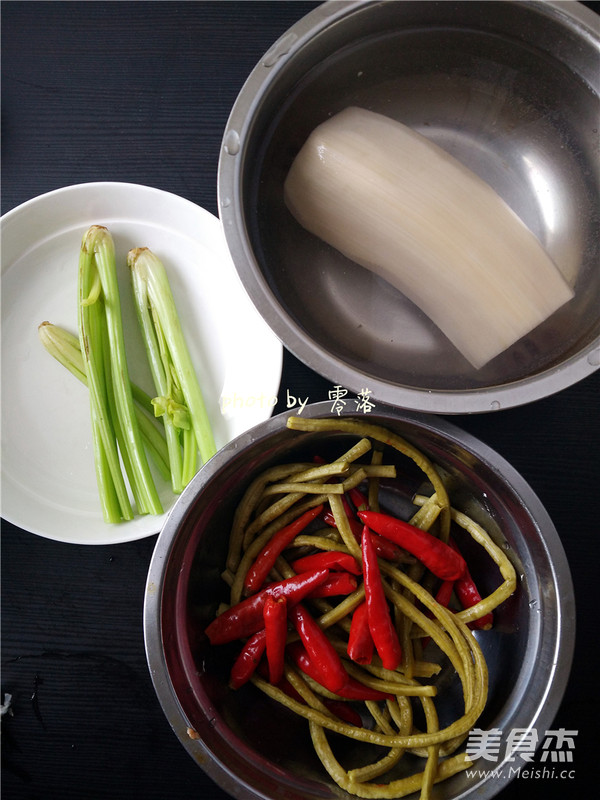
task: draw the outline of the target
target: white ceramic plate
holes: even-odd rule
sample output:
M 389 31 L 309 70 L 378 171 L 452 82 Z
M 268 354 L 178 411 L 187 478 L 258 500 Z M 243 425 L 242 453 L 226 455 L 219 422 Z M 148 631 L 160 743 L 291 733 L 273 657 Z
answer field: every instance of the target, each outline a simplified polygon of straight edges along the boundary
M 104 523 L 99 506 L 93 460 L 87 389 L 45 351 L 38 338 L 37 326 L 47 320 L 77 333 L 77 273 L 79 248 L 82 236 L 91 224 L 106 224 L 114 238 L 120 275 L 124 324 L 131 378 L 151 392 L 152 385 L 127 279 L 125 257 L 130 247 L 147 246 L 159 256 L 167 269 L 186 338 L 201 383 L 218 448 L 271 415 L 281 380 L 282 346 L 251 304 L 232 264 L 218 218 L 193 203 L 155 188 L 111 182 L 83 184 L 56 190 L 21 205 L 2 217 L 2 517 L 22 528 L 48 538 L 70 543 L 107 544 L 134 540 L 158 533 L 175 498 L 168 487 L 158 479 L 165 515 L 145 516 L 116 526 Z

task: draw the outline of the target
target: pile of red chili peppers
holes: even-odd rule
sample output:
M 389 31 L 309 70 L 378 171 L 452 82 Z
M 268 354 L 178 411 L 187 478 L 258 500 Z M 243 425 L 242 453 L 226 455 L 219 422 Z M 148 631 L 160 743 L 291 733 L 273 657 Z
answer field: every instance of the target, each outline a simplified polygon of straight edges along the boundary
M 361 547 L 362 564 L 346 551 L 326 550 L 289 561 L 296 576 L 273 582 L 269 577 L 278 558 L 293 545 L 295 538 L 317 519 L 335 525 L 332 513 L 322 505 L 311 509 L 277 532 L 259 554 L 245 576 L 244 587 L 245 598 L 219 615 L 205 628 L 210 644 L 217 645 L 243 640 L 243 645 L 234 662 L 230 677 L 230 686 L 236 689 L 248 682 L 256 671 L 292 696 L 299 697 L 284 676 L 285 658 L 330 692 L 346 700 L 385 700 L 387 695 L 364 685 L 349 675 L 338 652 L 310 611 L 310 601 L 316 598 L 348 596 L 363 584 L 366 597 L 352 613 L 346 656 L 358 664 L 370 664 L 376 652 L 385 669 L 396 670 L 402 661 L 401 645 L 386 597 L 378 559 L 396 562 L 407 553 L 421 562 L 441 582 L 435 599 L 447 608 L 454 593 L 464 609 L 482 600 L 456 543 L 451 540 L 446 544 L 435 536 L 393 516 L 368 510 L 366 497 L 355 488 L 343 501 L 352 530 Z M 360 726 L 360 716 L 342 702 L 334 709 L 339 716 Z M 491 613 L 471 625 L 481 628 L 492 627 Z

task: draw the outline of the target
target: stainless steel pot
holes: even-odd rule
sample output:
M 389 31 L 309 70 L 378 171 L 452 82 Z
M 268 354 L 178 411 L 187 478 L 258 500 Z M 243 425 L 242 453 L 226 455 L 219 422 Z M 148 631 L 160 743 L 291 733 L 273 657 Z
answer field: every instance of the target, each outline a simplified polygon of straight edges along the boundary
M 276 416 L 237 438 L 206 464 L 181 496 L 158 539 L 148 575 L 144 612 L 144 630 L 148 662 L 156 691 L 171 727 L 194 760 L 232 797 L 248 800 L 350 798 L 330 782 L 313 751 L 305 721 L 290 715 L 249 686 L 235 692 L 227 688 L 231 655 L 222 648 L 211 648 L 202 633 L 228 589 L 221 579 L 234 510 L 247 485 L 264 469 L 273 464 L 344 452 L 346 441 L 338 434 L 314 434 L 289 431 L 286 414 Z M 490 672 L 489 701 L 477 727 L 502 730 L 498 761 L 479 760 L 474 776 L 464 772 L 446 781 L 435 790 L 439 800 L 490 800 L 515 776 L 506 752 L 507 739 L 515 729 L 536 729 L 541 737 L 551 726 L 567 682 L 573 654 L 575 620 L 574 593 L 567 561 L 555 528 L 532 489 L 514 469 L 493 450 L 444 420 L 380 406 L 366 421 L 388 427 L 411 441 L 453 477 L 453 504 L 486 526 L 498 544 L 506 548 L 519 577 L 516 593 L 495 612 L 495 629 L 478 635 Z M 450 670 L 441 672 L 440 693 L 436 701 L 442 718 L 459 700 Z M 497 570 L 488 563 L 476 571 L 484 591 L 492 591 L 499 582 Z M 302 416 L 332 416 L 330 403 L 308 405 Z
M 386 2 L 326 2 L 293 26 L 258 63 L 239 94 L 227 124 L 219 166 L 219 210 L 231 253 L 244 286 L 261 314 L 289 350 L 319 374 L 355 392 L 368 388 L 377 400 L 407 408 L 446 414 L 490 411 L 517 405 L 554 393 L 594 372 L 600 364 L 600 278 L 599 259 L 600 181 L 598 151 L 600 76 L 600 30 L 597 15 L 576 2 Z M 489 183 L 533 231 L 576 288 L 576 298 L 535 331 L 479 371 L 474 371 L 423 314 L 391 287 L 302 230 L 285 208 L 281 188 L 292 160 L 311 131 L 328 116 L 349 105 L 361 105 L 401 120 L 441 145 Z

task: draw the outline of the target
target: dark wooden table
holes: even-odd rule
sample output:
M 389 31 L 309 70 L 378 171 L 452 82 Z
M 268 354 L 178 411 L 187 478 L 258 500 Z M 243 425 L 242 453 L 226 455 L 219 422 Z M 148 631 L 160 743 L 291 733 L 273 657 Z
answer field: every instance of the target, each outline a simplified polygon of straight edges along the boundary
M 114 180 L 144 184 L 174 192 L 216 213 L 216 178 L 221 139 L 228 113 L 247 74 L 274 40 L 316 3 L 300 2 L 3 2 L 2 7 L 2 213 L 42 193 L 74 183 Z M 156 536 L 129 544 L 96 547 L 59 544 L 2 522 L 2 690 L 12 695 L 11 713 L 2 717 L 3 796 L 8 800 L 77 800 L 119 798 L 170 800 L 189 797 L 224 800 L 226 795 L 198 768 L 173 735 L 154 694 L 145 659 L 142 618 L 145 579 Z M 499 795 L 504 800 L 591 797 L 586 788 L 596 765 L 597 660 L 598 505 L 600 433 L 599 429 L 600 372 L 570 389 L 528 406 L 487 415 L 452 417 L 452 421 L 484 440 L 515 465 L 539 495 L 559 531 L 571 566 L 578 608 L 577 641 L 572 676 L 554 726 L 578 731 L 570 778 L 517 779 Z M 329 384 L 286 353 L 278 411 L 284 409 L 286 389 L 314 401 L 327 399 Z M 3 364 L 3 379 L 10 378 L 10 365 Z

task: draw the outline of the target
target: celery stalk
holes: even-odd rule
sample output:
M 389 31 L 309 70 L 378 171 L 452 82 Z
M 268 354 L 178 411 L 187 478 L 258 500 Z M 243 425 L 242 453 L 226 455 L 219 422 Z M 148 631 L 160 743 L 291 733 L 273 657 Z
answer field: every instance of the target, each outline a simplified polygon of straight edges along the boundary
M 93 447 L 96 476 L 103 516 L 106 522 L 114 524 L 119 523 L 123 519 L 133 519 L 133 513 L 128 500 L 123 511 L 122 497 L 117 490 L 113 477 L 110 461 L 102 444 L 102 436 L 101 427 L 96 416 L 92 414 Z
M 97 284 L 92 251 L 86 245 L 85 236 L 80 250 L 78 282 L 80 349 L 84 356 L 84 365 L 90 397 L 90 407 L 92 427 L 94 460 L 100 500 L 105 521 L 112 523 L 132 519 L 133 514 L 126 484 L 122 474 L 115 433 L 109 411 L 105 377 L 104 350 L 101 338 L 100 315 L 104 313 L 102 299 L 96 290 Z
M 134 411 L 133 398 L 126 359 L 113 240 L 107 229 L 97 225 L 91 227 L 83 237 L 80 255 L 78 287 L 79 307 L 79 340 L 88 384 L 95 437 L 106 456 L 124 519 L 130 519 L 132 514 L 118 458 L 117 438 L 121 440 L 123 462 L 128 471 L 128 478 L 140 513 L 161 514 L 162 508 L 142 444 L 140 431 Z
M 81 382 L 87 387 L 87 378 L 78 339 L 68 331 L 61 327 L 46 321 L 39 325 L 38 330 L 40 340 L 47 352 L 66 368 Z M 166 442 L 161 432 L 146 414 L 154 415 L 150 396 L 133 382 L 131 386 L 135 407 L 135 412 L 145 448 L 151 457 L 161 476 L 165 480 L 169 480 L 170 472 Z
M 165 428 L 169 418 L 175 428 L 181 429 L 180 439 L 184 447 L 182 473 L 189 479 L 196 468 L 189 450 L 192 446 L 190 431 L 194 434 L 193 454 L 199 449 L 202 462 L 206 462 L 217 451 L 204 400 L 185 340 L 165 268 L 157 256 L 147 248 L 137 248 L 130 251 L 127 259 L 131 272 L 136 307 L 158 396 L 154 401 L 156 413 L 165 415 Z
M 155 326 L 154 316 L 149 306 L 144 286 L 138 279 L 138 274 L 132 272 L 133 287 L 137 314 L 145 345 L 154 385 L 159 397 L 154 399 L 153 404 L 154 414 L 162 418 L 165 430 L 169 459 L 172 491 L 176 494 L 181 493 L 185 485 L 183 477 L 183 462 L 189 461 L 189 438 L 184 441 L 180 432 L 185 424 L 190 430 L 189 419 L 175 415 L 175 410 L 180 408 L 184 401 L 182 392 L 177 382 L 176 376 L 169 366 L 167 346 L 159 326 Z M 196 450 L 195 437 L 190 444 Z M 182 454 L 182 444 L 185 450 Z
M 197 456 L 198 452 L 196 444 L 196 437 L 192 429 L 182 431 L 184 457 L 182 467 L 182 483 L 184 487 L 192 480 L 198 468 Z

